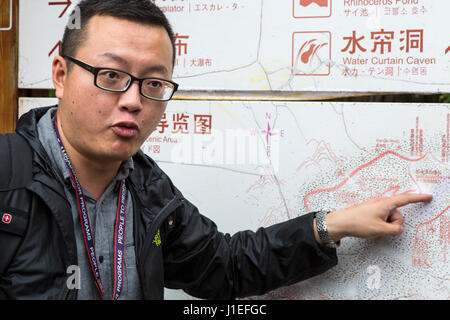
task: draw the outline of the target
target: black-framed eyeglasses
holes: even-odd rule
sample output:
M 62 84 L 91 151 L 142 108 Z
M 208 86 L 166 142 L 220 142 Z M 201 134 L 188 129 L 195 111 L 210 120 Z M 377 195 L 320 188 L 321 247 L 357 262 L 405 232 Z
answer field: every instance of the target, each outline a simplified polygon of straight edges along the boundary
M 101 89 L 112 92 L 126 92 L 134 81 L 138 81 L 139 83 L 140 94 L 149 99 L 160 101 L 169 101 L 177 90 L 178 88 L 178 84 L 172 81 L 155 77 L 151 77 L 139 78 L 134 76 L 127 72 L 112 68 L 98 67 L 94 67 L 72 57 L 63 54 L 63 58 L 69 59 L 69 60 L 86 70 L 94 74 L 94 85 Z

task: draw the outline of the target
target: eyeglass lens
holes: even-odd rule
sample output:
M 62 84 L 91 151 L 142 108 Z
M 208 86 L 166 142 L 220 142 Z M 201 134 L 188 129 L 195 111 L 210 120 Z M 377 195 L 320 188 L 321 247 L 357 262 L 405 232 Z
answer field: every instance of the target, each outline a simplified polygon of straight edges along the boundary
M 131 77 L 126 73 L 115 70 L 103 69 L 98 72 L 97 77 L 97 86 L 107 90 L 118 91 L 123 91 L 127 89 L 131 81 Z M 163 100 L 170 99 L 174 89 L 174 87 L 172 83 L 157 79 L 150 78 L 143 81 L 141 87 L 141 91 L 143 95 L 150 98 L 154 98 Z

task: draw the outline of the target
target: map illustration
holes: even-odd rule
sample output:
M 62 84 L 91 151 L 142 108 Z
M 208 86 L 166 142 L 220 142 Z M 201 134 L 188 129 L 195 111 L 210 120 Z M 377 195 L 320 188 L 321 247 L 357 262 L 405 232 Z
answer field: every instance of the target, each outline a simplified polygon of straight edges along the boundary
M 166 113 L 169 127 L 174 125 L 175 115 L 183 114 L 192 117 L 199 114 L 211 115 L 211 131 L 210 135 L 190 133 L 162 134 L 155 132 L 143 147 L 172 178 L 184 195 L 199 208 L 200 212 L 216 221 L 221 232 L 230 233 L 245 229 L 254 230 L 323 208 L 340 209 L 374 198 L 406 193 L 432 193 L 434 197 L 431 203 L 410 205 L 399 209 L 405 217 L 405 231 L 401 236 L 376 239 L 344 238 L 338 250 L 338 265 L 323 275 L 251 299 L 450 299 L 450 271 L 448 262 L 450 234 L 450 174 L 449 153 L 450 109 L 449 105 L 365 104 L 316 102 L 310 103 L 232 102 L 214 101 L 193 102 L 172 101 Z M 183 292 L 168 290 L 165 298 L 192 299 Z M 159 143 L 159 148 L 151 148 L 159 138 L 178 142 Z
M 449 243 L 450 239 L 450 104 L 306 102 L 185 101 L 170 101 L 163 118 L 155 131 L 142 146 L 142 150 L 155 159 L 189 201 L 198 207 L 200 212 L 214 220 L 221 232 L 232 234 L 241 230 L 253 230 L 322 209 L 341 209 L 372 198 L 407 193 L 432 193 L 434 198 L 430 203 L 409 205 L 399 209 L 405 217 L 404 231 L 400 236 L 366 240 L 345 237 L 337 250 L 338 265 L 326 272 L 308 280 L 249 299 L 450 299 Z M 55 105 L 56 99 L 30 99 L 21 99 L 20 114 L 37 106 Z M 195 299 L 180 290 L 166 290 L 165 299 Z

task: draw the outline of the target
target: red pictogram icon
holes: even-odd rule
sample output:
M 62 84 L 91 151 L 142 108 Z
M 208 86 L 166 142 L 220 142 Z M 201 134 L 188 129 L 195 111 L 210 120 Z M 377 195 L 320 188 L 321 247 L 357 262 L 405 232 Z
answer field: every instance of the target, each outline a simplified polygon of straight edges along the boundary
M 300 5 L 306 7 L 313 3 L 314 3 L 321 7 L 328 7 L 328 0 L 300 0 Z
M 330 17 L 332 13 L 332 0 L 293 0 L 293 18 L 321 18 Z
M 330 74 L 331 46 L 331 33 L 324 31 L 319 31 L 315 32 L 294 32 L 293 37 L 292 70 L 294 75 L 315 76 L 319 75 L 326 76 Z
M 6 224 L 7 224 L 11 223 L 12 219 L 12 218 L 11 214 L 5 213 L 4 213 L 2 217 L 2 222 Z

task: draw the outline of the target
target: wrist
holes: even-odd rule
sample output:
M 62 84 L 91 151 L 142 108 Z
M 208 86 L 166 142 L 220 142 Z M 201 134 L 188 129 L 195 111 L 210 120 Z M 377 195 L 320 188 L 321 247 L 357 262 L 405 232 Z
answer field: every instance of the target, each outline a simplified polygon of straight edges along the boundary
M 320 245 L 331 248 L 337 248 L 340 244 L 339 240 L 340 240 L 339 234 L 336 229 L 336 225 L 333 218 L 330 220 L 332 221 L 331 226 L 331 235 L 328 226 L 329 220 L 328 215 L 332 212 L 325 210 L 315 212 L 315 216 L 313 222 L 314 233 L 316 240 Z
M 345 227 L 342 223 L 342 213 L 339 211 L 332 211 L 326 215 L 326 220 L 328 232 L 329 236 L 334 240 L 332 241 L 338 242 L 343 238 L 347 236 L 346 231 L 345 233 L 346 228 Z

